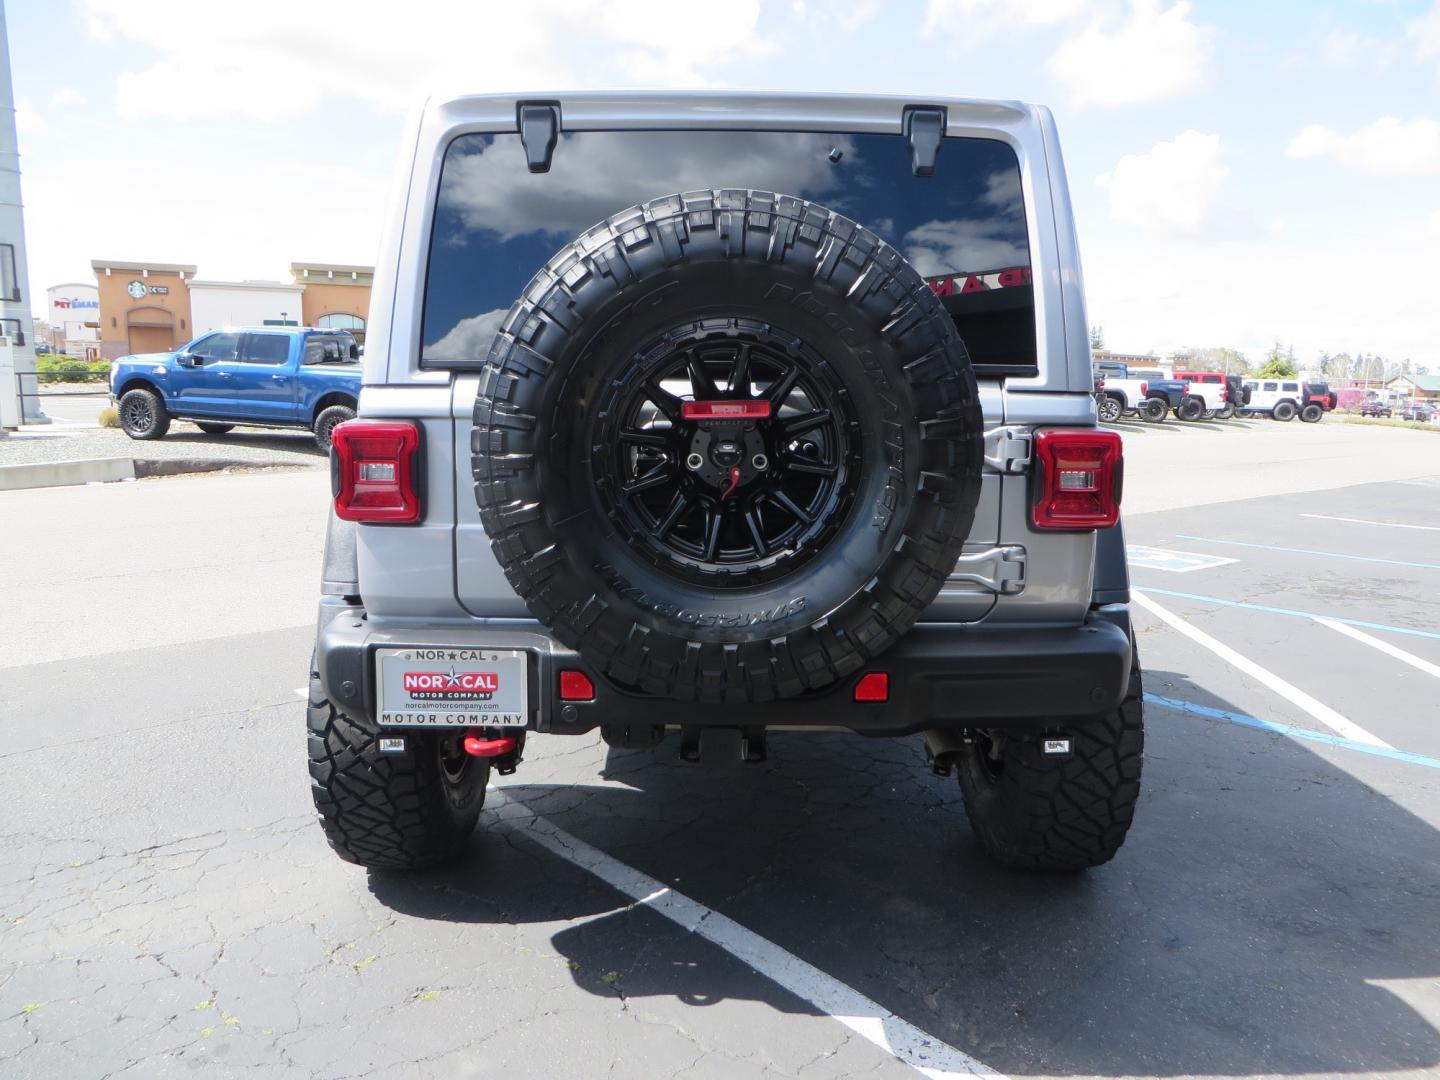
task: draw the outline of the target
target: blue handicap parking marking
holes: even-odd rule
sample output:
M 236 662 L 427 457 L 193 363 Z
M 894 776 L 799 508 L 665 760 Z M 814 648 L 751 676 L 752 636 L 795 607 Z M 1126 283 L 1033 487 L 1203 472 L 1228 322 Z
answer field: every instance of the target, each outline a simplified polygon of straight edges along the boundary
M 1216 567 L 1237 562 L 1236 559 L 1204 554 L 1132 545 L 1127 545 L 1127 558 L 1130 566 L 1181 573 Z

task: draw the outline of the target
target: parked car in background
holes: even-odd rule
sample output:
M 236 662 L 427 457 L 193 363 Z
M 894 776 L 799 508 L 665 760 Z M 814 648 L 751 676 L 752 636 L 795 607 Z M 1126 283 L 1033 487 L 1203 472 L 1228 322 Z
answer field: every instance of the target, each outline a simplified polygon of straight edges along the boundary
M 1338 395 L 1329 387 L 1328 383 L 1323 381 L 1310 381 L 1302 383 L 1302 401 L 1299 415 L 1302 422 L 1311 423 L 1319 422 L 1325 412 L 1334 410 L 1338 403 Z
M 1413 402 L 1404 406 L 1400 411 L 1400 418 L 1406 420 L 1428 422 L 1435 418 L 1439 411 L 1435 405 L 1422 402 Z
M 311 429 L 320 448 L 328 451 L 334 427 L 355 416 L 361 383 L 358 344 L 348 331 L 266 327 L 216 330 L 202 335 L 175 352 L 124 356 L 112 363 L 110 385 L 123 431 L 135 440 L 163 438 L 173 418 L 193 421 L 207 434 L 222 435 L 238 424 Z
M 1187 396 L 1186 384 L 1179 380 L 1168 379 L 1159 371 L 1132 371 L 1123 362 L 1103 361 L 1095 365 L 1095 370 L 1104 380 L 1104 398 L 1097 404 L 1101 421 L 1113 422 L 1123 415 L 1137 415 L 1149 422 L 1162 422 L 1173 409 L 1178 412 L 1185 404 Z
M 1298 415 L 1304 400 L 1301 382 L 1297 379 L 1248 379 L 1243 387 L 1251 393 L 1245 408 L 1245 415 L 1256 413 L 1269 414 L 1274 420 L 1289 421 Z
M 1173 379 L 1185 382 L 1189 399 L 1177 413 L 1178 419 L 1192 421 L 1207 418 L 1215 418 L 1229 403 L 1229 393 L 1225 373 L 1213 371 L 1209 372 L 1178 370 L 1173 372 Z
M 1216 414 L 1216 419 L 1230 419 L 1249 402 L 1251 393 L 1245 386 L 1244 377 L 1237 374 L 1226 374 L 1225 379 L 1227 398 L 1226 403 Z
M 1371 399 L 1362 402 L 1359 407 L 1359 414 L 1363 417 L 1377 417 L 1390 418 L 1393 414 L 1393 409 L 1389 403 L 1378 399 Z

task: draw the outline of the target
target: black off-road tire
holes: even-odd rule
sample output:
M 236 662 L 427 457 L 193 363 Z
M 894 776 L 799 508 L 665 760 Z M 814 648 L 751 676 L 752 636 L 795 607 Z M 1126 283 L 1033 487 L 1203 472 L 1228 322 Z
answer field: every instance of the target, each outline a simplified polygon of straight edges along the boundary
M 983 427 L 973 370 L 953 323 L 922 278 L 893 247 L 852 221 L 796 196 L 728 188 L 670 195 L 622 212 L 583 233 L 542 267 L 505 318 L 481 374 L 472 438 L 475 495 L 485 529 L 509 581 L 533 614 L 598 670 L 622 685 L 680 700 L 739 703 L 789 697 L 832 684 L 863 667 L 903 635 L 939 592 L 970 529 L 980 491 Z M 708 341 L 710 337 L 787 343 L 832 378 L 852 419 L 856 464 L 845 471 L 850 509 L 833 516 L 834 532 L 788 574 L 741 576 L 705 563 L 674 572 L 620 531 L 613 500 L 612 449 L 599 439 L 609 387 L 659 371 L 668 341 Z
M 236 425 L 229 423 L 199 421 L 195 421 L 196 425 L 202 432 L 212 435 L 219 435 L 227 433 L 232 430 Z
M 1227 404 L 1215 412 L 1214 418 L 1220 420 L 1228 420 L 1236 417 L 1236 410 L 1234 404 Z
M 1142 420 L 1152 423 L 1165 422 L 1169 412 L 1169 405 L 1165 399 L 1156 397 L 1148 397 L 1138 410 Z
M 491 762 L 464 754 L 442 754 L 443 739 L 459 740 L 459 731 L 389 730 L 385 734 L 404 737 L 409 745 L 405 754 L 382 754 L 379 749 L 380 728 L 366 721 L 355 720 L 337 710 L 322 694 L 318 677 L 312 670 L 307 713 L 309 767 L 313 799 L 328 842 L 341 859 L 377 870 L 417 869 L 451 862 L 462 855 L 482 810 Z
M 1176 410 L 1177 418 L 1183 421 L 1190 422 L 1198 421 L 1204 416 L 1205 408 L 1202 400 L 1192 397 L 1184 400 Z
M 1302 422 L 1307 423 L 1315 423 L 1322 419 L 1324 413 L 1324 409 L 1320 404 L 1311 403 L 1305 405 L 1300 411 L 1299 415 Z
M 1097 411 L 1099 420 L 1106 423 L 1113 423 L 1118 421 L 1124 410 L 1121 399 L 1113 395 L 1104 395 L 1098 404 Z
M 1144 741 L 1142 676 L 1137 652 L 1134 656 L 1126 697 L 1114 711 L 1079 723 L 1056 724 L 1072 739 L 1072 757 L 1048 759 L 1042 755 L 1040 735 L 1008 733 L 979 738 L 969 745 L 959 761 L 959 782 L 966 811 L 979 844 L 993 860 L 1004 866 L 1022 870 L 1072 872 L 1100 865 L 1111 859 L 1124 842 L 1139 795 Z
M 162 438 L 169 430 L 171 418 L 162 398 L 152 390 L 136 388 L 128 391 L 122 395 L 117 405 L 118 416 L 122 429 L 130 438 L 145 441 Z
M 330 450 L 333 430 L 337 425 L 356 418 L 355 408 L 343 405 L 334 405 L 326 408 L 317 415 L 312 428 L 318 448 L 326 452 Z
M 1287 400 L 1276 403 L 1271 413 L 1271 418 L 1277 421 L 1287 422 L 1292 420 L 1296 415 L 1298 410 L 1293 402 Z

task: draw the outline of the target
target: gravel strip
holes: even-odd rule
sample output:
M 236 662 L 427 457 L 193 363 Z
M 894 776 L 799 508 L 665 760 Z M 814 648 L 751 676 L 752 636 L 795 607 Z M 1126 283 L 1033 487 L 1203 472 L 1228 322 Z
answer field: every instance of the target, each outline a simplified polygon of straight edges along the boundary
M 239 427 L 222 436 L 206 435 L 189 424 L 177 421 L 164 439 L 136 442 L 117 429 L 41 427 L 25 428 L 0 440 L 0 465 L 22 464 L 112 457 L 160 459 L 196 458 L 321 467 L 328 465 L 328 457 L 318 450 L 309 431 L 286 431 Z

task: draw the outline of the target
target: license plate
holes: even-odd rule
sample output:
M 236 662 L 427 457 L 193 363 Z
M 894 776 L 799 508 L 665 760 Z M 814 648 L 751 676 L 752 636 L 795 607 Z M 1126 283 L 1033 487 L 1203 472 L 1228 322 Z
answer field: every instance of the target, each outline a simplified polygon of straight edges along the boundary
M 381 726 L 526 726 L 529 654 L 522 650 L 459 648 L 429 648 L 407 649 L 384 648 L 376 651 L 377 719 Z

